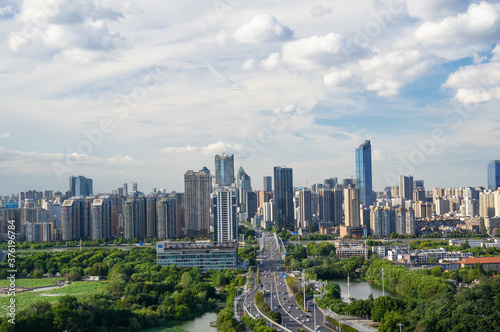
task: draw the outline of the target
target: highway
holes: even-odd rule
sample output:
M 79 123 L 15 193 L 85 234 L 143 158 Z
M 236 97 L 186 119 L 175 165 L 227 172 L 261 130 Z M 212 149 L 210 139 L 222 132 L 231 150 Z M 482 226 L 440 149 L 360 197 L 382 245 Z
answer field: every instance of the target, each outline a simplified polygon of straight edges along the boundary
M 282 243 L 274 236 L 268 233 L 262 233 L 262 241 L 263 247 L 259 256 L 260 262 L 260 283 L 256 284 L 257 278 L 257 274 L 253 272 L 249 290 L 243 302 L 252 316 L 257 318 L 261 317 L 255 306 L 255 297 L 256 291 L 266 291 L 266 301 L 273 311 L 279 311 L 282 318 L 281 327 L 274 325 L 272 326 L 281 331 L 296 331 L 300 329 L 304 329 L 311 332 L 324 331 L 329 330 L 322 326 L 324 319 L 323 314 L 318 310 L 313 310 L 314 306 L 309 306 L 309 311 L 305 312 L 295 303 L 295 295 L 290 293 L 286 284 L 284 266 L 283 262 L 279 262 L 284 259 Z M 272 325 L 268 322 L 268 326 Z M 277 248 L 280 247 L 281 251 Z

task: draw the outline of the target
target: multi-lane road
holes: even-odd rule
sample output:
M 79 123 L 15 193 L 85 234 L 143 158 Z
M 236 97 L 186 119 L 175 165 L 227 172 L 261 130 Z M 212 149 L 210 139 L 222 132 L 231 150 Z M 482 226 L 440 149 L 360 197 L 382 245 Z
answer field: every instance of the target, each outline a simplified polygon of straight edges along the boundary
M 289 292 L 286 282 L 283 260 L 284 259 L 282 243 L 275 236 L 268 233 L 262 233 L 262 249 L 259 257 L 260 267 L 259 277 L 255 272 L 252 275 L 249 292 L 237 303 L 245 306 L 247 310 L 253 317 L 264 318 L 258 311 L 255 305 L 255 295 L 257 291 L 265 291 L 266 295 L 266 301 L 273 311 L 280 312 L 282 319 L 281 326 L 273 325 L 277 329 L 294 332 L 301 329 L 312 332 L 328 330 L 322 326 L 324 318 L 320 310 L 314 309 L 315 304 L 308 306 L 309 311 L 305 312 L 298 306 L 295 300 L 295 295 Z M 260 278 L 259 283 L 255 282 Z M 268 326 L 272 325 L 269 321 Z

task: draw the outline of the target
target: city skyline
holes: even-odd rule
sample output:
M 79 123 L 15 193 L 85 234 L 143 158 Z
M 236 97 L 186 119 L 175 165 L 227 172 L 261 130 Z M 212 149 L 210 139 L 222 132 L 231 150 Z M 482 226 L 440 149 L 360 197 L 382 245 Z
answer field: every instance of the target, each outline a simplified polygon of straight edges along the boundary
M 237 1 L 182 3 L 162 3 L 146 0 L 136 3 L 113 1 L 50 2 L 5 0 L 0 7 L 0 54 L 3 60 L 0 71 L 2 96 L 0 134 L 0 195 L 35 189 L 66 190 L 68 176 L 82 174 L 94 180 L 94 192 L 104 192 L 134 180 L 146 192 L 155 187 L 182 192 L 184 170 L 208 167 L 214 175 L 213 156 L 218 153 L 234 154 L 235 168 L 243 166 L 247 174 L 255 179 L 268 175 L 276 164 L 294 168 L 294 183 L 301 187 L 330 177 L 349 178 L 356 173 L 353 149 L 366 139 L 371 140 L 373 191 L 397 184 L 400 174 L 409 174 L 435 187 L 487 186 L 486 163 L 500 158 L 499 112 L 500 100 L 500 4 L 494 1 L 446 0 L 317 1 L 312 3 L 297 1 Z

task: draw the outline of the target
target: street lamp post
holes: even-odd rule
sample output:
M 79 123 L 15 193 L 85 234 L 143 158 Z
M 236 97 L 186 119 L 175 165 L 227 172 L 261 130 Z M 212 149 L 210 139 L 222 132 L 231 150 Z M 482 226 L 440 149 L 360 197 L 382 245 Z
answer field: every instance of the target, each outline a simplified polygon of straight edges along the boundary
M 400 323 L 396 325 L 400 326 L 399 327 L 400 332 L 402 331 L 402 326 L 404 326 L 404 324 Z

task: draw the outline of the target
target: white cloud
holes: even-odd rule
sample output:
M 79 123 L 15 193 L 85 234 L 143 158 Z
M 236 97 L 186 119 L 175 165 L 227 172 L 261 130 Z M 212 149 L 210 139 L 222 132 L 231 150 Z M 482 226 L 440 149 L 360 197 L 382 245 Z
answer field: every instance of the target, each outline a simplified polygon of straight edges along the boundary
M 472 4 L 465 13 L 461 13 L 455 16 L 450 16 L 436 22 L 428 21 L 419 26 L 415 32 L 415 38 L 424 45 L 461 45 L 465 46 L 469 43 L 474 44 L 497 41 L 500 33 L 500 4 L 494 4 L 486 2 L 482 2 L 478 4 Z
M 206 146 L 193 146 L 189 145 L 182 147 L 166 147 L 162 149 L 163 152 L 168 153 L 200 153 L 206 155 L 214 155 L 218 153 L 235 153 L 241 151 L 245 147 L 241 144 L 227 143 L 226 142 L 218 141 L 219 142 L 212 143 Z
M 500 60 L 498 56 L 499 47 L 497 45 L 492 52 L 493 56 L 491 62 L 472 65 L 462 67 L 454 73 L 450 74 L 443 87 L 454 89 L 456 90 L 455 98 L 460 102 L 465 103 L 472 103 L 485 102 L 493 100 L 500 100 Z
M 334 11 L 333 10 L 332 8 L 328 6 L 318 5 L 311 9 L 311 15 L 316 16 L 314 17 L 324 16 L 329 14 Z
M 338 34 L 334 33 L 329 33 L 323 36 L 313 36 L 292 41 L 286 42 L 282 47 L 279 57 L 281 64 L 293 70 L 311 70 L 330 67 L 332 65 L 341 61 L 345 61 L 342 51 L 345 50 L 345 38 Z M 276 60 L 279 56 L 272 54 L 267 61 Z
M 293 32 L 290 28 L 282 25 L 274 16 L 268 15 L 256 15 L 250 22 L 245 24 L 234 32 L 233 37 L 236 42 L 243 44 L 256 44 L 265 42 L 286 40 L 292 38 Z
M 12 51 L 33 51 L 36 55 L 41 51 L 57 54 L 62 53 L 67 50 L 81 49 L 91 52 L 108 51 L 123 48 L 127 40 L 117 32 L 109 28 L 109 23 L 124 17 L 122 13 L 102 4 L 97 1 L 89 0 L 65 1 L 61 2 L 57 1 L 48 2 L 39 0 L 28 0 L 23 3 L 20 12 L 16 15 L 17 29 L 11 32 L 8 38 L 8 45 Z
M 6 133 L 0 133 L 0 138 L 10 138 L 10 133 L 8 132 L 4 132 Z
M 0 16 L 8 15 L 13 13 L 13 10 L 11 6 L 9 5 L 5 6 L 7 7 L 0 8 Z
M 248 70 L 253 68 L 255 63 L 255 59 L 251 58 L 253 59 L 250 59 L 246 61 L 242 64 L 242 69 Z
M 279 53 L 272 53 L 265 59 L 261 61 L 261 66 L 266 70 L 272 70 L 277 68 L 279 64 L 280 58 L 280 57 Z
M 336 70 L 328 73 L 324 75 L 324 82 L 326 86 L 332 87 L 342 86 L 347 84 L 350 80 L 353 75 L 349 70 L 340 70 L 338 69 Z
M 423 76 L 430 74 L 432 68 L 437 61 L 429 57 L 420 50 L 411 50 L 409 51 L 396 51 L 378 54 L 368 58 L 360 60 L 355 63 L 350 63 L 347 67 L 350 71 L 342 70 L 335 70 L 324 76 L 325 85 L 335 86 L 347 83 L 349 78 L 354 77 L 362 83 L 368 91 L 375 91 L 380 96 L 389 96 L 397 94 L 405 85 Z
M 409 15 L 418 18 L 422 20 L 433 20 L 453 15 L 460 12 L 465 11 L 472 0 L 406 0 Z

